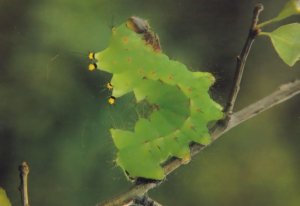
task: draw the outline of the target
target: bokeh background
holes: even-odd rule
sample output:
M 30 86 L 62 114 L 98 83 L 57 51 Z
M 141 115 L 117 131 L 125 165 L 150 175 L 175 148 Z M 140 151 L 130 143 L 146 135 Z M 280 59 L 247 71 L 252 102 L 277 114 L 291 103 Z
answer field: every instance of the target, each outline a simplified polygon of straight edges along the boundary
M 194 70 L 210 71 L 216 76 L 217 82 L 211 91 L 214 98 L 222 104 L 226 101 L 235 66 L 235 57 L 239 53 L 247 35 L 253 7 L 257 0 L 92 0 L 88 1 L 76 0 L 23 0 L 0 0 L 0 186 L 6 189 L 13 205 L 20 205 L 18 188 L 19 180 L 17 167 L 24 160 L 28 161 L 31 167 L 29 187 L 31 205 L 57 206 L 64 205 L 83 206 L 94 205 L 126 190 L 131 184 L 125 177 L 120 169 L 114 165 L 115 151 L 108 129 L 113 126 L 125 127 L 133 123 L 124 119 L 129 113 L 127 109 L 133 106 L 121 102 L 113 108 L 106 103 L 110 92 L 105 90 L 105 85 L 109 80 L 109 75 L 99 72 L 88 72 L 87 51 L 100 51 L 106 47 L 113 26 L 122 23 L 130 16 L 135 15 L 148 19 L 154 30 L 159 34 L 163 49 L 171 58 L 183 62 Z M 198 205 L 213 206 L 251 205 L 294 206 L 300 205 L 300 97 L 298 96 L 246 122 L 229 132 L 204 151 L 189 164 L 168 177 L 166 182 L 150 193 L 151 197 L 168 206 Z M 266 36 L 257 39 L 249 57 L 236 109 L 240 109 L 273 91 L 281 84 L 300 77 L 300 63 L 291 69 L 279 58 Z M 286 0 L 260 0 L 266 7 L 260 18 L 265 21 L 276 15 L 284 4 Z M 281 23 L 300 21 L 300 17 L 292 17 Z M 269 26 L 265 31 L 270 31 L 276 27 Z

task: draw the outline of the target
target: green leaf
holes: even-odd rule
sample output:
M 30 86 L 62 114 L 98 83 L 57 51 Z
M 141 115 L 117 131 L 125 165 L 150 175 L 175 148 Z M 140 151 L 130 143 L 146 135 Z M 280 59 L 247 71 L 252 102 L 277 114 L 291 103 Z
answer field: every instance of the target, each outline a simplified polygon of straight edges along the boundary
M 291 1 L 287 2 L 283 9 L 281 11 L 276 18 L 277 20 L 278 21 L 293 15 L 300 14 L 300 1 L 298 0 L 289 0 Z
M 8 198 L 6 193 L 4 189 L 0 187 L 0 206 L 11 206 L 10 200 Z
M 118 151 L 116 162 L 131 178 L 141 177 L 151 179 L 160 180 L 165 177 L 165 172 L 161 165 L 173 156 L 181 159 L 183 163 L 187 163 L 190 159 L 190 153 L 189 146 L 191 142 L 196 142 L 202 144 L 209 144 L 211 140 L 207 126 L 209 122 L 217 120 L 223 117 L 222 107 L 212 100 L 208 93 L 209 87 L 214 83 L 214 78 L 210 73 L 202 72 L 190 72 L 185 65 L 177 61 L 171 60 L 166 55 L 161 52 L 157 37 L 152 31 L 146 29 L 145 25 L 142 19 L 135 17 L 116 28 L 113 29 L 112 36 L 109 46 L 104 50 L 95 54 L 95 60 L 99 69 L 113 74 L 111 82 L 113 86 L 112 96 L 119 98 L 128 93 L 133 92 L 137 102 L 146 101 L 149 106 L 149 111 L 147 117 L 139 117 L 136 123 L 133 131 L 117 129 L 111 129 L 111 134 Z M 139 35 L 134 30 L 141 31 Z
M 261 34 L 269 36 L 276 51 L 285 63 L 289 65 L 291 68 L 300 58 L 300 24 L 296 23 L 292 23 L 294 24 L 290 24 L 282 26 L 272 32 L 268 33 L 269 32 L 262 32 Z
M 276 17 L 272 19 L 262 23 L 258 25 L 258 27 L 262 27 L 268 24 L 276 22 L 284 19 L 293 15 L 295 15 L 300 14 L 300 0 L 292 0 L 288 1 L 280 12 Z

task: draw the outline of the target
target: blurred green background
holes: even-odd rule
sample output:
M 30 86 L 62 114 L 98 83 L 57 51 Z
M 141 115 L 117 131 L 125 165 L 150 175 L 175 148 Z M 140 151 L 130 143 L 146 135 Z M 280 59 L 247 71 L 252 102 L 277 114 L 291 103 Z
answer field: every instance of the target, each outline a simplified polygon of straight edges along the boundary
M 240 51 L 247 34 L 255 0 L 101 0 L 82 1 L 78 0 L 42 0 L 38 1 L 0 0 L 0 186 L 6 189 L 13 205 L 21 205 L 18 190 L 19 180 L 17 167 L 24 160 L 28 161 L 31 167 L 29 187 L 31 205 L 64 205 L 83 206 L 94 205 L 126 190 L 132 184 L 127 181 L 120 168 L 114 166 L 115 150 L 108 129 L 113 126 L 127 127 L 128 123 L 123 117 L 127 112 L 128 105 L 108 106 L 106 101 L 109 94 L 104 88 L 110 77 L 106 73 L 87 71 L 87 51 L 100 51 L 106 47 L 113 26 L 122 23 L 130 16 L 134 15 L 148 19 L 154 30 L 159 34 L 163 49 L 171 58 L 183 62 L 194 70 L 210 71 L 216 76 L 217 82 L 212 89 L 212 94 L 216 100 L 223 104 L 226 100 L 234 71 L 236 56 Z M 188 165 L 183 167 L 168 177 L 166 182 L 150 193 L 151 197 L 168 206 L 197 205 L 213 206 L 220 205 L 247 205 L 300 206 L 300 109 L 298 96 L 237 127 L 204 151 Z M 288 68 L 276 54 L 267 38 L 258 38 L 249 57 L 236 109 L 242 108 L 273 91 L 281 84 L 300 76 L 300 66 L 298 62 L 293 69 Z M 282 0 L 260 0 L 266 8 L 260 19 L 265 20 L 275 16 L 286 1 Z M 281 23 L 300 21 L 300 17 L 293 17 Z M 266 29 L 271 30 L 276 27 L 271 26 Z

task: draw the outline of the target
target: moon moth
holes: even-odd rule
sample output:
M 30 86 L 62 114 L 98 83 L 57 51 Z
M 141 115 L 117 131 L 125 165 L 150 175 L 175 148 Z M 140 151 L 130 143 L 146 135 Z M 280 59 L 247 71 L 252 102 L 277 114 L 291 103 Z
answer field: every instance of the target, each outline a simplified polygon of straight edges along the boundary
M 128 93 L 133 92 L 137 103 L 145 101 L 153 108 L 150 115 L 147 118 L 143 117 L 139 117 L 133 130 L 126 130 L 114 128 L 110 130 L 114 143 L 118 150 L 116 162 L 125 172 L 131 178 L 136 178 L 140 177 L 149 179 L 160 180 L 165 177 L 165 172 L 162 166 L 169 158 L 174 157 L 180 158 L 184 164 L 190 161 L 190 152 L 189 145 L 193 142 L 205 145 L 210 143 L 210 139 L 209 130 L 207 126 L 210 122 L 223 118 L 222 107 L 211 98 L 208 91 L 215 80 L 211 74 L 206 72 L 190 72 L 185 65 L 177 61 L 172 60 L 162 52 L 158 37 L 150 28 L 149 24 L 144 20 L 137 17 L 131 17 L 124 23 L 119 26 L 112 29 L 112 35 L 108 47 L 102 51 L 89 54 L 89 59 L 95 61 L 90 68 L 95 68 L 112 74 L 111 84 L 112 96 L 110 103 L 113 104 L 116 98 L 119 98 Z

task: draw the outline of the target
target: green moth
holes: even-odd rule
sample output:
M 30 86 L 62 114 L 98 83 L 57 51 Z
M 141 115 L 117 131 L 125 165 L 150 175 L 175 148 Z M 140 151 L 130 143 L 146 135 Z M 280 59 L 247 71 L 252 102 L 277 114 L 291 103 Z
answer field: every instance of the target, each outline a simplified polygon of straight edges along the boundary
M 222 107 L 211 99 L 208 93 L 209 87 L 214 83 L 215 79 L 210 73 L 204 72 L 190 72 L 185 65 L 177 61 L 171 60 L 162 52 L 158 37 L 150 28 L 149 24 L 144 20 L 137 17 L 130 17 L 128 21 L 112 30 L 112 36 L 108 47 L 101 52 L 89 54 L 89 59 L 95 62 L 89 66 L 90 71 L 96 68 L 112 74 L 112 78 L 110 84 L 114 100 L 128 93 L 133 92 L 137 103 L 145 101 L 154 108 L 148 118 L 139 118 L 136 123 L 133 131 L 117 129 L 110 130 L 114 143 L 118 150 L 116 162 L 131 178 L 136 178 L 140 177 L 149 179 L 160 180 L 165 177 L 165 173 L 162 164 L 172 157 L 176 157 L 181 159 L 185 163 L 189 162 L 190 158 L 190 151 L 189 146 L 191 142 L 194 142 L 205 145 L 211 141 L 207 125 L 210 122 L 223 118 Z

